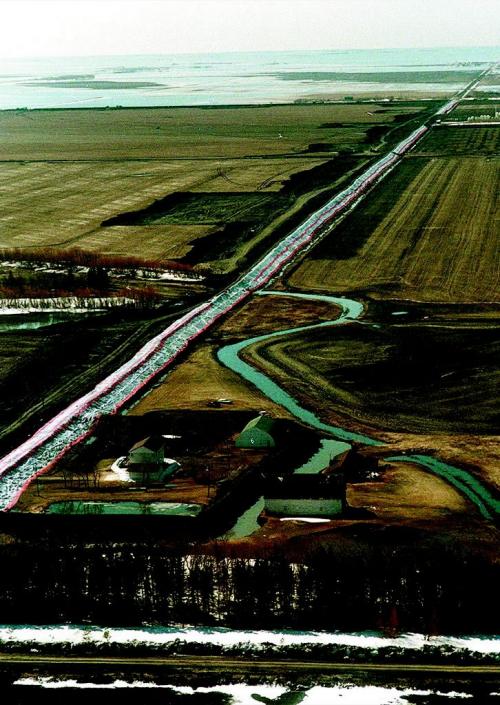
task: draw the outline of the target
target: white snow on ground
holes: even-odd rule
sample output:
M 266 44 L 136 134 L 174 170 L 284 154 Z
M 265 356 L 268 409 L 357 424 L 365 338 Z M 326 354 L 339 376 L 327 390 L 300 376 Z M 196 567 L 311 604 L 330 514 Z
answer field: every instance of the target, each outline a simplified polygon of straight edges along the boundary
M 117 628 L 83 627 L 68 625 L 41 626 L 23 625 L 9 626 L 0 624 L 0 644 L 30 643 L 36 645 L 54 644 L 58 645 L 73 644 L 136 644 L 146 646 L 156 646 L 167 645 L 175 641 L 183 643 L 210 644 L 224 648 L 239 647 L 245 651 L 257 651 L 269 645 L 277 647 L 319 645 L 346 646 L 377 650 L 387 647 L 396 647 L 404 650 L 417 651 L 427 647 L 442 647 L 455 652 L 468 651 L 480 654 L 500 654 L 500 636 L 465 636 L 459 637 L 437 636 L 427 638 L 424 634 L 408 633 L 391 638 L 376 632 L 347 633 L 274 631 L 263 630 L 253 631 L 233 630 L 222 628 L 173 627 L 169 628 Z
M 321 518 L 317 517 L 284 517 L 279 520 L 282 521 L 297 521 L 309 523 L 329 523 L 330 519 Z
M 126 482 L 134 483 L 135 481 L 131 479 L 131 478 L 126 467 L 121 464 L 126 460 L 126 456 L 120 456 L 115 460 L 111 466 L 111 470 L 115 473 L 120 480 Z
M 80 682 L 74 679 L 58 680 L 51 677 L 26 677 L 15 680 L 14 685 L 27 686 L 37 686 L 48 689 L 57 689 L 70 688 L 89 689 L 150 688 L 169 689 L 181 694 L 193 695 L 200 693 L 212 693 L 217 692 L 224 693 L 232 697 L 233 705 L 255 705 L 256 701 L 253 696 L 256 695 L 273 700 L 287 692 L 287 687 L 270 684 L 257 685 L 235 684 L 205 687 L 177 686 L 136 681 L 128 682 L 121 680 L 106 683 Z
M 446 693 L 424 690 L 388 688 L 375 686 L 322 687 L 318 686 L 309 689 L 301 705 L 362 705 L 408 705 L 408 701 L 405 696 L 413 695 L 426 696 L 434 694 L 453 699 L 467 699 L 473 696 L 464 693 L 450 692 Z
M 191 275 L 189 276 L 182 274 L 174 272 L 163 272 L 158 278 L 161 280 L 173 281 L 192 282 L 199 282 L 203 281 L 205 277 L 201 275 L 197 275 L 195 276 Z
M 109 274 L 113 277 L 121 278 L 132 273 L 136 278 L 188 282 L 202 282 L 205 278 L 203 275 L 195 272 L 186 272 L 179 270 L 170 270 L 141 268 L 137 269 L 134 266 L 121 268 L 111 267 L 106 268 Z M 36 264 L 20 260 L 12 261 L 0 261 L 0 268 L 13 269 L 27 268 L 31 271 L 42 272 L 46 274 L 67 274 L 70 268 L 66 266 L 62 265 L 55 267 L 49 262 Z M 89 270 L 89 266 L 71 266 L 72 273 L 86 274 Z
M 76 313 L 84 313 L 89 311 L 104 310 L 107 308 L 129 305 L 133 305 L 137 303 L 134 299 L 126 297 L 75 297 L 29 298 L 18 298 L 0 299 L 0 315 L 6 315 L 60 311 Z
M 272 684 L 251 685 L 243 684 L 235 684 L 206 687 L 177 686 L 135 681 L 129 682 L 118 680 L 108 683 L 79 682 L 73 679 L 57 680 L 50 677 L 27 677 L 18 679 L 13 685 L 26 686 L 36 686 L 48 689 L 77 688 L 82 689 L 93 689 L 150 688 L 169 689 L 177 693 L 190 695 L 219 692 L 231 696 L 233 705 L 255 705 L 257 696 L 273 701 L 287 692 L 288 688 Z M 453 691 L 447 692 L 424 690 L 388 688 L 376 686 L 344 686 L 323 687 L 317 686 L 307 689 L 302 705 L 370 705 L 409 705 L 405 696 L 427 696 L 433 694 L 450 699 L 470 699 L 472 695 Z

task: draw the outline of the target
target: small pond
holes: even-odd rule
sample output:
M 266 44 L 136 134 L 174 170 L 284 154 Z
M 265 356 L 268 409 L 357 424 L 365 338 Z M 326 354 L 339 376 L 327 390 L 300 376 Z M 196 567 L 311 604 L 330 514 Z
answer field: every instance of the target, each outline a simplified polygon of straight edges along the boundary
M 51 312 L 21 313 L 2 313 L 0 316 L 0 333 L 22 330 L 34 330 L 70 321 L 81 320 L 90 316 L 102 315 L 106 312 L 99 311 L 87 313 L 83 313 L 72 311 L 49 311 Z
M 114 502 L 70 500 L 50 504 L 45 512 L 55 514 L 67 514 L 71 515 L 80 514 L 130 515 L 184 516 L 191 517 L 197 516 L 203 507 L 197 504 L 166 502 L 156 502 L 142 503 L 134 501 L 121 501 Z

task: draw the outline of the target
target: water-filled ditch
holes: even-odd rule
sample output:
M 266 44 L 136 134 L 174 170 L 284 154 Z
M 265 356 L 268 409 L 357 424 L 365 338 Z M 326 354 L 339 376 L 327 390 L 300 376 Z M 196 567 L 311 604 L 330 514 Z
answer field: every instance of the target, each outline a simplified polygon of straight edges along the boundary
M 319 472 L 329 464 L 334 448 L 328 444 L 342 442 L 342 447 L 338 446 L 339 453 L 348 448 L 351 441 L 373 446 L 383 444 L 378 440 L 368 436 L 352 432 L 340 427 L 325 423 L 313 412 L 303 407 L 301 403 L 280 386 L 267 375 L 241 359 L 240 353 L 250 346 L 276 338 L 345 324 L 355 321 L 362 315 L 363 305 L 358 301 L 331 296 L 267 290 L 258 292 L 257 295 L 285 296 L 310 300 L 327 301 L 341 308 L 341 313 L 336 319 L 316 324 L 305 325 L 260 335 L 225 346 L 218 351 L 217 355 L 220 362 L 259 389 L 266 397 L 286 410 L 305 424 L 327 434 L 337 440 L 323 439 L 323 448 L 296 472 Z M 431 456 L 416 454 L 387 457 L 388 461 L 408 462 L 415 464 L 445 480 L 474 504 L 484 518 L 491 520 L 500 512 L 500 504 L 486 487 L 470 472 L 441 461 Z M 245 522 L 245 526 L 255 531 L 258 526 L 256 516 L 254 521 Z M 251 509 L 253 515 L 257 507 L 255 504 Z M 228 535 L 237 528 L 238 522 Z

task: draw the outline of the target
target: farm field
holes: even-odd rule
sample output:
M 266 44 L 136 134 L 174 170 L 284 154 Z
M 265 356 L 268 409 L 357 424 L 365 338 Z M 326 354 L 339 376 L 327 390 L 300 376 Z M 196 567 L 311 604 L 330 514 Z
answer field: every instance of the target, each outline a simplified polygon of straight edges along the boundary
M 431 106 L 423 102 L 404 105 L 328 105 L 201 109 L 151 109 L 0 111 L 0 128 L 4 137 L 0 146 L 0 247 L 77 247 L 111 255 L 138 253 L 146 258 L 189 258 L 192 265 L 229 257 L 224 271 L 232 271 L 239 265 L 235 254 L 276 219 L 307 203 L 308 194 L 330 186 L 368 158 L 382 133 L 394 125 L 400 131 L 406 119 L 414 119 Z M 103 222 L 125 213 L 138 213 L 167 197 L 174 197 L 178 194 L 199 193 L 206 205 L 171 212 L 166 220 L 126 222 L 116 226 L 102 227 Z M 229 199 L 233 200 L 233 229 L 226 232 L 226 209 L 219 206 Z M 348 151 L 359 151 L 361 156 L 337 154 Z M 289 190 L 280 197 L 285 185 Z M 264 202 L 265 208 L 253 207 Z
M 420 433 L 494 434 L 500 422 L 496 394 L 500 379 L 497 363 L 500 353 L 500 327 L 452 327 L 421 323 L 385 325 L 381 328 L 369 326 L 345 326 L 341 328 L 313 332 L 262 344 L 246 353 L 254 365 L 265 368 L 286 387 L 291 387 L 289 380 L 293 379 L 293 388 L 310 408 L 322 409 L 322 415 L 346 415 L 367 426 L 389 428 L 394 431 Z
M 116 160 L 165 159 L 219 159 L 246 158 L 250 156 L 278 156 L 304 151 L 308 144 L 332 139 L 339 146 L 364 140 L 363 126 L 391 122 L 396 115 L 412 114 L 429 107 L 424 101 L 394 106 L 385 104 L 321 105 L 287 105 L 266 107 L 118 109 L 108 110 L 90 109 L 23 111 L 0 111 L 0 128 L 3 138 L 0 147 L 0 160 Z
M 35 247 L 39 246 L 78 247 L 108 254 L 121 254 L 125 250 L 128 254 L 136 248 L 146 257 L 177 257 L 183 255 L 191 242 L 210 231 L 205 225 L 196 223 L 170 224 L 167 230 L 160 224 L 153 229 L 148 227 L 118 230 L 99 227 L 103 221 L 125 211 L 139 209 L 168 194 L 177 191 L 220 189 L 226 192 L 257 189 L 263 181 L 286 178 L 292 172 L 313 167 L 320 160 L 304 158 L 284 161 L 280 160 L 232 162 L 191 161 L 157 162 L 107 162 L 91 163 L 81 160 L 57 164 L 41 162 L 2 164 L 0 170 L 1 207 L 0 224 L 0 247 Z
M 434 302 L 488 302 L 499 298 L 499 254 L 497 242 L 499 162 L 485 157 L 465 158 L 430 158 L 412 157 L 407 159 L 367 197 L 364 203 L 334 229 L 289 276 L 288 282 L 299 289 L 359 294 L 361 292 L 376 297 Z
M 475 126 L 472 122 L 471 126 L 453 127 L 444 125 L 434 129 L 416 149 L 414 153 L 420 155 L 453 156 L 498 156 L 500 149 L 500 131 L 499 127 Z
M 200 409 L 206 408 L 208 402 L 218 398 L 228 398 L 232 401 L 231 408 L 247 410 L 266 410 L 273 414 L 287 416 L 286 412 L 242 380 L 238 375 L 222 366 L 216 359 L 217 349 L 235 338 L 248 337 L 287 327 L 291 318 L 299 325 L 313 323 L 319 320 L 330 320 L 336 309 L 332 305 L 319 302 L 298 302 L 285 298 L 265 297 L 253 299 L 223 321 L 213 332 L 206 341 L 191 351 L 183 361 L 169 372 L 166 377 L 133 406 L 129 415 L 140 415 L 159 409 L 183 409 L 187 408 Z
M 444 117 L 443 121 L 457 121 L 466 120 L 470 117 L 477 118 L 483 115 L 489 115 L 491 119 L 495 117 L 495 113 L 499 111 L 500 101 L 469 100 L 471 101 L 465 101 L 460 104 L 450 113 Z
M 446 386 L 440 387 L 441 374 L 446 374 L 452 363 L 446 353 L 457 347 L 457 335 L 439 352 L 439 363 L 430 382 L 425 378 L 433 341 L 427 341 L 427 348 L 414 363 L 408 347 L 406 351 L 409 359 L 400 361 L 400 379 L 391 374 L 402 349 L 394 350 L 384 373 L 382 360 L 390 345 L 381 346 L 379 339 L 371 348 L 356 339 L 361 329 L 367 341 L 371 335 L 383 337 L 382 332 L 367 325 L 327 329 L 315 334 L 278 338 L 271 343 L 252 347 L 243 353 L 243 358 L 262 371 L 325 421 L 384 439 L 393 454 L 418 449 L 426 453 L 431 448 L 445 448 L 445 457 L 473 467 L 494 486 L 500 480 L 493 471 L 497 445 L 494 438 L 467 435 L 467 428 L 475 433 L 474 423 L 485 413 L 494 413 L 489 371 L 485 369 L 474 402 L 473 417 L 459 423 L 459 412 L 458 378 L 464 383 L 463 396 L 467 396 L 467 356 L 481 348 L 488 336 L 468 331 L 469 345 L 461 359 L 463 369 Z M 292 418 L 286 410 L 272 402 L 257 389 L 217 362 L 216 350 L 230 342 L 289 327 L 291 319 L 298 326 L 334 319 L 339 312 L 332 304 L 281 297 L 266 296 L 253 298 L 215 329 L 208 340 L 197 347 L 130 410 L 129 416 L 140 416 L 161 410 L 203 410 L 211 400 L 221 397 L 230 399 L 232 410 L 265 411 L 275 417 Z M 386 467 L 379 481 L 355 483 L 348 487 L 348 500 L 352 507 L 372 507 L 380 524 L 411 525 L 423 522 L 434 528 L 441 522 L 443 531 L 448 531 L 453 522 L 460 524 L 476 516 L 474 509 L 459 493 L 442 480 L 426 473 L 420 467 L 395 462 Z M 284 526 L 270 519 L 257 531 L 241 542 L 257 547 L 263 542 L 314 534 L 313 527 L 292 524 Z M 433 404 L 438 402 L 432 419 L 426 420 L 429 388 L 434 390 Z M 490 346 L 483 356 L 492 365 L 498 352 L 498 344 Z M 379 407 L 372 415 L 365 412 L 375 400 L 387 403 L 382 413 Z M 447 330 L 428 330 L 432 339 L 446 338 Z M 357 362 L 366 371 L 363 381 L 354 380 Z M 329 531 L 342 531 L 343 521 L 331 525 Z M 471 398 L 461 400 L 469 414 Z M 330 380 L 334 376 L 339 383 L 334 387 Z M 482 454 L 487 445 L 490 455 Z M 488 334 L 495 339 L 493 327 Z M 413 489 L 410 497 L 407 489 L 411 485 Z M 452 421 L 443 417 L 449 412 Z

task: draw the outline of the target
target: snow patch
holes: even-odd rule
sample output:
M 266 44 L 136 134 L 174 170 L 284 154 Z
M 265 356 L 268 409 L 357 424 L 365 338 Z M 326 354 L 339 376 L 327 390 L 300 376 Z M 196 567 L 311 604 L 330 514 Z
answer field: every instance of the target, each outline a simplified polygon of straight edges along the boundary
M 288 688 L 273 684 L 263 684 L 257 685 L 237 684 L 221 685 L 206 687 L 176 686 L 168 684 L 158 684 L 149 682 L 116 680 L 106 683 L 80 682 L 74 679 L 58 680 L 51 677 L 24 677 L 14 681 L 15 686 L 35 686 L 46 689 L 139 689 L 157 688 L 171 690 L 180 694 L 190 695 L 214 693 L 228 694 L 232 700 L 232 705 L 255 705 L 257 699 L 265 698 L 267 702 L 272 702 L 289 692 Z M 453 691 L 447 692 L 424 690 L 390 688 L 375 686 L 355 686 L 348 685 L 328 687 L 317 686 L 304 690 L 305 695 L 302 705 L 374 705 L 409 705 L 406 696 L 423 696 L 436 695 L 443 698 L 456 699 L 470 699 L 473 695 Z
M 279 519 L 282 521 L 293 521 L 297 522 L 316 523 L 329 523 L 330 519 L 321 518 L 317 517 L 284 517 Z
M 84 627 L 69 625 L 40 626 L 28 625 L 0 625 L 0 644 L 66 645 L 87 644 L 97 645 L 110 644 L 133 644 L 147 646 L 167 645 L 175 641 L 187 644 L 205 644 L 229 648 L 240 647 L 244 649 L 257 651 L 270 645 L 275 647 L 328 645 L 356 647 L 375 650 L 392 647 L 404 650 L 418 651 L 426 647 L 441 647 L 458 652 L 465 651 L 481 654 L 500 654 L 500 636 L 463 636 L 459 637 L 439 636 L 428 637 L 417 633 L 408 633 L 395 637 L 386 637 L 377 632 L 341 633 L 329 632 L 272 630 L 232 630 L 220 627 L 209 628 L 185 627 L 118 628 Z

